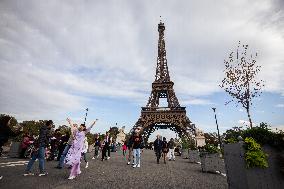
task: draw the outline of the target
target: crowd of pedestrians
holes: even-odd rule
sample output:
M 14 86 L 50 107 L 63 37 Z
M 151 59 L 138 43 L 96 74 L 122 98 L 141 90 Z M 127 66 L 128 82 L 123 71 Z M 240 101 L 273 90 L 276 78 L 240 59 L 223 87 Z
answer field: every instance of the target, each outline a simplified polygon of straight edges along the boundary
M 70 128 L 70 132 L 61 133 L 60 129 L 57 129 L 53 132 L 54 125 L 52 120 L 47 121 L 40 129 L 39 136 L 35 137 L 28 134 L 24 134 L 21 146 L 20 158 L 25 158 L 29 157 L 30 159 L 25 169 L 24 176 L 30 176 L 35 174 L 31 172 L 34 163 L 38 158 L 39 165 L 39 172 L 38 176 L 44 176 L 48 175 L 45 169 L 45 160 L 57 160 L 59 164 L 54 168 L 61 169 L 66 165 L 70 169 L 70 173 L 68 179 L 71 180 L 79 176 L 81 173 L 80 164 L 83 159 L 85 162 L 85 168 L 88 168 L 89 164 L 86 153 L 87 154 L 89 146 L 86 135 L 92 128 L 95 124 L 97 120 L 93 122 L 91 126 L 87 128 L 85 124 L 77 124 L 72 122 L 70 118 L 66 118 Z M 121 148 L 123 158 L 127 161 L 127 165 L 132 165 L 133 168 L 140 168 L 142 164 L 141 163 L 143 151 L 145 144 L 142 134 L 143 132 L 141 127 L 137 127 L 133 131 L 129 138 L 120 146 Z M 174 140 L 171 138 L 168 143 L 164 136 L 162 141 L 160 134 L 154 142 L 154 150 L 158 165 L 160 162 L 160 158 L 163 157 L 164 162 L 166 165 L 166 158 L 169 157 L 169 160 L 175 160 L 174 150 L 175 146 Z M 97 159 L 98 160 L 105 161 L 110 159 L 110 147 L 113 139 L 107 131 L 102 140 L 97 134 L 95 137 L 93 146 L 94 148 L 94 154 L 92 158 L 93 160 Z M 7 142 L 7 136 L 14 136 L 17 134 L 9 130 L 4 137 L 0 135 L 1 148 L 5 140 Z M 9 127 L 10 120 L 5 124 Z M 0 179 L 4 178 L 1 175 Z

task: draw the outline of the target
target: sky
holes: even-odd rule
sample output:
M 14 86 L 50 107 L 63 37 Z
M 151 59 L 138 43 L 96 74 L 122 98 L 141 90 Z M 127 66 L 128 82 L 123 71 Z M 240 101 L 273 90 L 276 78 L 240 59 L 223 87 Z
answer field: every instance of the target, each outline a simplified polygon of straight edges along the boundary
M 65 124 L 68 116 L 76 122 L 84 122 L 85 108 L 89 108 L 87 120 L 88 124 L 97 117 L 99 120 L 91 132 L 104 132 L 114 125 L 126 126 L 126 131 L 130 130 L 140 116 L 141 107 L 146 105 L 155 76 L 158 35 L 157 26 L 161 17 L 166 26 L 165 35 L 168 65 L 171 79 L 175 84 L 174 89 L 181 105 L 186 107 L 188 117 L 199 128 L 207 132 L 216 132 L 216 126 L 212 107 L 216 107 L 218 123 L 221 133 L 235 126 L 246 125 L 248 118 L 243 108 L 233 103 L 225 105 L 231 98 L 219 86 L 224 75 L 224 59 L 228 58 L 230 52 L 235 50 L 240 40 L 242 44 L 248 44 L 250 53 L 258 53 L 257 64 L 262 67 L 258 77 L 265 81 L 262 95 L 253 101 L 252 114 L 253 123 L 257 125 L 261 122 L 266 122 L 275 128 L 284 129 L 284 0 L 260 0 L 256 1 L 242 0 L 212 0 L 153 1 L 129 1 L 64 0 L 60 1 L 54 0 L 45 1 L 31 0 L 0 0 L 0 112 L 15 116 L 18 121 L 27 120 L 52 119 L 57 125 Z M 158 133 L 170 137 L 176 135 L 168 130 L 159 130 L 150 137 Z

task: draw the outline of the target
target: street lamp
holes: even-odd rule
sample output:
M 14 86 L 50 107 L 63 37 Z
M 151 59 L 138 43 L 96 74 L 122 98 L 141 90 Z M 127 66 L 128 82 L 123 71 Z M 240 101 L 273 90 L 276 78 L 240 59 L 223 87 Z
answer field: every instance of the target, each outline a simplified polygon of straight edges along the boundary
M 216 108 L 212 108 L 214 112 L 215 116 L 216 124 L 217 126 L 218 136 L 220 148 L 221 148 L 221 140 L 219 130 L 217 119 L 216 114 Z

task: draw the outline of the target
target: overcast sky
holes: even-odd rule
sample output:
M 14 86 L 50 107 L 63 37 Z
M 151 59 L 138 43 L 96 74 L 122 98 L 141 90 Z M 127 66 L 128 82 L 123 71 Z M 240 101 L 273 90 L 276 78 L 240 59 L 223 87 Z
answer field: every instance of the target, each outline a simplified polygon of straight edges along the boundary
M 275 127 L 284 129 L 284 0 L 260 0 L 256 1 L 240 0 L 222 0 L 146 1 L 101 1 L 87 0 L 83 1 L 67 0 L 63 1 L 53 0 L 46 1 L 32 0 L 0 0 L 0 113 L 10 114 L 21 120 L 53 119 L 56 124 L 65 124 L 67 115 L 79 122 L 83 121 L 86 107 L 89 108 L 88 122 L 98 117 L 99 122 L 92 132 L 103 132 L 116 123 L 120 126 L 125 125 L 128 130 L 134 125 L 140 115 L 141 106 L 145 106 L 150 94 L 156 66 L 158 34 L 157 27 L 161 15 L 166 27 L 165 34 L 168 64 L 171 78 L 175 84 L 174 88 L 181 105 L 186 106 L 188 118 L 207 133 L 216 131 L 214 116 L 211 107 L 216 107 L 218 121 L 222 132 L 234 126 L 243 124 L 248 117 L 241 107 L 234 104 L 224 105 L 231 98 L 218 87 L 223 76 L 224 61 L 232 50 L 236 49 L 239 41 L 248 45 L 251 53 L 258 53 L 257 63 L 262 66 L 260 76 L 265 82 L 264 94 L 253 102 L 252 117 L 254 123 L 266 122 Z M 161 134 L 169 136 L 174 134 L 166 130 L 158 130 Z

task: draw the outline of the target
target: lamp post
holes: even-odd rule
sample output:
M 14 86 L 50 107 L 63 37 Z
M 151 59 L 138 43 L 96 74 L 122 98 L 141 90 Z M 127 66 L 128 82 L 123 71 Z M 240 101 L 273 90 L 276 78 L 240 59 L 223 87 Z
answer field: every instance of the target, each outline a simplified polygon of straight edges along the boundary
M 219 130 L 217 119 L 216 114 L 216 108 L 212 108 L 214 112 L 215 116 L 216 124 L 217 126 L 218 136 L 220 148 L 221 148 L 221 140 Z
M 88 108 L 86 108 L 85 119 L 84 120 L 84 124 L 86 124 L 87 116 L 88 112 Z

